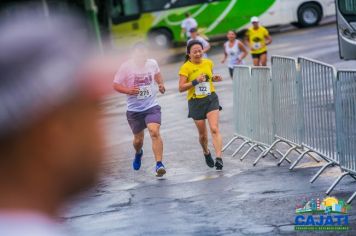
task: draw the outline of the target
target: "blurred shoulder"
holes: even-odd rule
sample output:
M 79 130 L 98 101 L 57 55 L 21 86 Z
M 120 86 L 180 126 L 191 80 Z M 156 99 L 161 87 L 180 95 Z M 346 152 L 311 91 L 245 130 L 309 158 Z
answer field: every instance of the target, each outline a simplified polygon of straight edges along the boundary
M 192 63 L 188 60 L 189 61 L 185 61 L 181 66 L 181 68 L 188 68 L 192 66 Z
M 124 70 L 129 69 L 133 67 L 133 60 L 131 59 L 129 59 L 127 60 L 120 65 L 120 70 Z
M 262 30 L 268 32 L 267 28 L 263 27 L 265 26 L 260 26 Z
M 158 67 L 158 62 L 154 59 L 150 58 L 152 59 L 147 59 L 147 62 L 145 63 L 152 65 L 157 65 Z
M 158 62 L 154 59 L 147 59 L 146 63 L 146 67 L 147 66 L 151 68 L 159 68 Z

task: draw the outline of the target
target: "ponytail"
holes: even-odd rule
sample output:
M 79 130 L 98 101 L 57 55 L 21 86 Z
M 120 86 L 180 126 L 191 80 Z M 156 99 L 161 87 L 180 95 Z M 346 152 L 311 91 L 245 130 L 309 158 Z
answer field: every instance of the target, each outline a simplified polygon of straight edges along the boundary
M 188 54 L 186 54 L 185 57 L 185 61 L 184 62 L 190 61 L 189 60 L 190 58 Z

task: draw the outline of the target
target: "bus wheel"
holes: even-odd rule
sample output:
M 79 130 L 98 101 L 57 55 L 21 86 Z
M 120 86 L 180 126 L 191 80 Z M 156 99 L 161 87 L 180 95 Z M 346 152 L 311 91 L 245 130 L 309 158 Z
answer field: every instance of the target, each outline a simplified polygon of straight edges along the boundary
M 172 34 L 169 30 L 162 28 L 160 29 L 156 29 L 149 32 L 148 37 L 151 45 L 156 48 L 167 48 L 171 46 L 172 44 Z
M 314 3 L 307 3 L 303 5 L 298 9 L 298 25 L 301 27 L 309 27 L 317 25 L 320 21 L 322 17 L 322 11 L 319 5 L 318 5 Z

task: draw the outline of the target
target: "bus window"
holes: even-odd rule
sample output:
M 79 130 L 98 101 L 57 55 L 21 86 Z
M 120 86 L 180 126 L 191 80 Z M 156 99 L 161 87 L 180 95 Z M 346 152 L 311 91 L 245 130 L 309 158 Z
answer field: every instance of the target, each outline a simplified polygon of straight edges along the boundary
M 343 0 L 339 1 L 339 9 L 342 14 L 350 16 L 356 16 L 356 1 L 348 0 Z
M 176 4 L 175 2 L 174 7 L 183 7 L 191 5 L 201 4 L 203 3 L 212 2 L 212 1 L 196 0 L 188 1 L 190 0 L 182 0 L 180 1 L 176 1 Z
M 170 3 L 172 2 L 169 0 L 152 0 L 148 1 L 143 0 L 142 2 L 141 0 L 142 8 L 143 12 L 147 12 L 158 11 L 171 8 Z
M 138 4 L 138 0 L 112 0 L 112 6 L 111 15 L 113 24 L 117 24 L 121 23 L 138 19 L 140 15 L 139 5 Z
M 338 32 L 339 46 L 340 58 L 347 60 L 356 59 L 356 0 L 336 0 L 337 20 L 337 28 Z
M 212 2 L 213 0 L 165 0 L 143 0 L 141 1 L 143 12 L 148 12 L 166 10 L 173 8 L 176 8 L 190 6 L 205 3 Z

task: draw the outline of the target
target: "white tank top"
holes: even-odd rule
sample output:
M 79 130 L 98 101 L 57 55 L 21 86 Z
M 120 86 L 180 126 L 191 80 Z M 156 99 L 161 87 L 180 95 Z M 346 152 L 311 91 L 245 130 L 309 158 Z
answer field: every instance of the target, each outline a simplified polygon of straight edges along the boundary
M 227 57 L 228 65 L 229 68 L 233 68 L 236 65 L 240 64 L 244 64 L 242 60 L 241 63 L 237 63 L 237 60 L 241 54 L 242 53 L 238 45 L 239 40 L 236 39 L 234 44 L 233 47 L 229 47 L 229 41 L 225 42 L 224 45 L 225 52 L 227 53 Z

